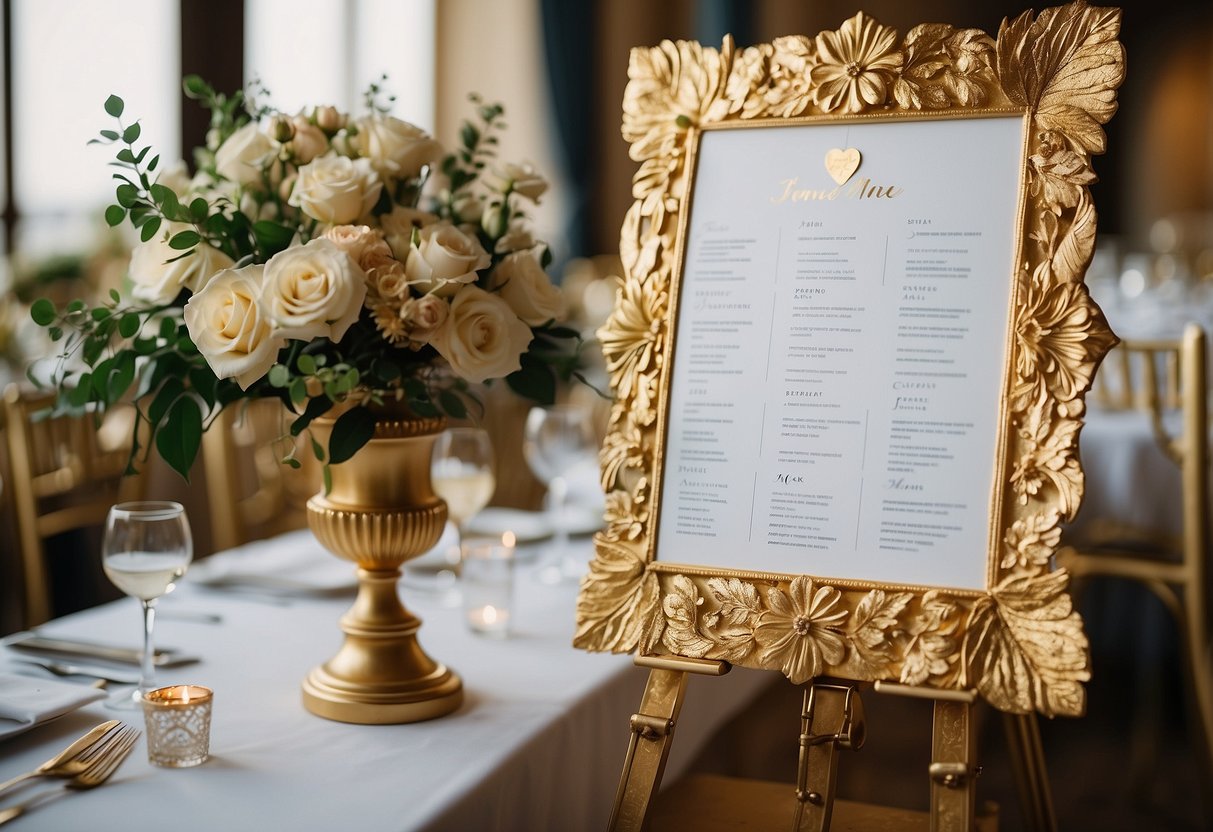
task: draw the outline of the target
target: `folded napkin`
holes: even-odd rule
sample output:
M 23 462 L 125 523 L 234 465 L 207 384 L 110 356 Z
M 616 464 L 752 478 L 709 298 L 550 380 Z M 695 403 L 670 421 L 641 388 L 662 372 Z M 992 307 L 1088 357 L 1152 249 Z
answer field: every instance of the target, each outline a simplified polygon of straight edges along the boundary
M 100 689 L 67 682 L 0 672 L 0 739 L 22 732 L 105 697 L 106 693 Z

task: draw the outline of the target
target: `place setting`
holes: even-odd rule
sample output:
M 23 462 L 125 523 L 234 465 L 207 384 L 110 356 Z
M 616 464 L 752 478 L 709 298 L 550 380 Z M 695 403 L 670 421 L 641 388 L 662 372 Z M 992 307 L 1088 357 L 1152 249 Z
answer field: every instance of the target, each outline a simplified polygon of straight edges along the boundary
M 0 740 L 27 731 L 99 701 L 109 710 L 132 713 L 125 720 L 146 722 L 149 761 L 158 766 L 185 767 L 202 764 L 208 756 L 212 690 L 196 684 L 159 685 L 157 672 L 196 665 L 202 659 L 176 650 L 155 649 L 154 626 L 158 604 L 187 572 L 192 559 L 192 535 L 183 506 L 163 500 L 116 504 L 108 513 L 100 556 L 105 573 L 121 591 L 139 602 L 143 619 L 141 649 L 35 631 L 18 632 L 0 641 L 6 649 L 7 667 L 0 675 Z M 129 752 L 140 731 L 111 719 L 27 776 L 71 777 L 68 788 L 91 789 L 105 782 Z M 0 823 L 21 815 L 42 798 L 0 811 Z M 0 795 L 17 781 L 0 785 Z M 61 679 L 43 678 L 49 672 Z

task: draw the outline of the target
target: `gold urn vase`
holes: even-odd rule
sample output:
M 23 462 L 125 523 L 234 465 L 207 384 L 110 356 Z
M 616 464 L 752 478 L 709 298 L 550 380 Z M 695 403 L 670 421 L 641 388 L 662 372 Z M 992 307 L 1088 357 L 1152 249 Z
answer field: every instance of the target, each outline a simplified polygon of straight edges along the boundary
M 373 438 L 348 461 L 331 466 L 331 490 L 308 499 L 307 509 L 310 528 L 322 545 L 338 556 L 358 564 L 359 591 L 353 606 L 339 621 L 346 639 L 335 657 L 312 670 L 303 683 L 303 703 L 309 711 L 324 718 L 359 724 L 395 724 L 431 719 L 454 711 L 462 702 L 462 682 L 458 676 L 423 652 L 416 638 L 421 621 L 405 609 L 396 590 L 403 563 L 428 551 L 441 537 L 447 516 L 446 503 L 433 492 L 430 476 L 431 449 L 445 425 L 443 419 L 420 419 L 403 412 L 379 412 Z M 327 447 L 334 419 L 322 417 L 312 423 L 313 436 Z

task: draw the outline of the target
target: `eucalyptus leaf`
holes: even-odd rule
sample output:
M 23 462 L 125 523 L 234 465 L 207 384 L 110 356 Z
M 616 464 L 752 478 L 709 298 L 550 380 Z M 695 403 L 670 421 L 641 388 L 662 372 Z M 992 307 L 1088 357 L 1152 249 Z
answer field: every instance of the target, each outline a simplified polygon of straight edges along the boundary
M 106 113 L 115 118 L 121 117 L 124 107 L 123 99 L 115 95 L 111 95 L 105 100 L 104 107 Z
M 54 304 L 48 298 L 40 298 L 31 305 L 30 314 L 33 321 L 40 326 L 46 326 L 52 323 L 56 317 L 56 312 Z
M 140 237 L 143 242 L 149 242 L 156 234 L 161 226 L 161 221 L 159 217 L 152 216 L 145 221 L 141 229 Z

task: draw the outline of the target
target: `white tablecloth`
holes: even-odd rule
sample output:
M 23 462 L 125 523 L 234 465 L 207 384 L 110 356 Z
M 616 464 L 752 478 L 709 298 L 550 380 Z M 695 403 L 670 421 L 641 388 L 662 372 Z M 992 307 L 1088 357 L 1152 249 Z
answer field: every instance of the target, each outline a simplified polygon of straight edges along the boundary
M 160 671 L 159 684 L 199 683 L 215 689 L 211 760 L 196 769 L 161 769 L 147 764 L 143 739 L 111 783 L 95 791 L 65 794 L 20 820 L 20 829 L 157 830 L 212 832 L 219 830 L 598 830 L 607 822 L 628 740 L 627 718 L 637 709 L 646 676 L 628 657 L 584 653 L 572 648 L 576 586 L 547 587 L 523 571 L 516 586 L 516 630 L 507 642 L 476 637 L 465 628 L 460 611 L 403 591 L 405 602 L 424 622 L 419 635 L 423 648 L 463 676 L 466 702 L 455 714 L 433 721 L 397 726 L 359 726 L 323 720 L 302 709 L 299 684 L 311 667 L 329 658 L 340 645 L 339 619 L 352 597 L 294 599 L 282 605 L 190 586 L 188 575 L 176 592 L 161 601 L 165 614 L 157 622 L 157 643 L 203 656 L 200 664 Z M 771 675 L 739 669 L 720 679 L 692 678 L 665 781 L 677 777 L 711 734 L 771 683 Z M 91 725 L 116 715 L 98 703 L 0 744 L 0 781 L 34 767 Z M 47 633 L 137 645 L 141 620 L 135 600 L 125 600 L 52 622 L 42 629 Z M 309 534 L 301 531 L 264 544 L 320 550 Z M 211 624 L 171 617 L 174 610 L 218 612 L 223 623 Z M 52 785 L 36 785 L 0 801 L 3 807 Z M 13 667 L 11 648 L 0 657 L 0 669 Z

